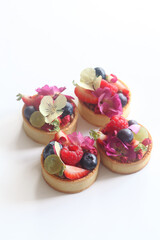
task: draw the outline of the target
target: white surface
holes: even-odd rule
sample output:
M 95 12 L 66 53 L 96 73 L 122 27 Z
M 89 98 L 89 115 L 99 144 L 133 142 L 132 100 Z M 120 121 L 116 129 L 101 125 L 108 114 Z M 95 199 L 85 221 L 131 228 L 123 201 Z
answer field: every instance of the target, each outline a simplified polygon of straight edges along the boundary
M 9 0 L 0 2 L 0 81 L 1 85 L 0 104 L 0 148 L 1 152 L 0 183 L 0 233 L 1 239 L 13 240 L 26 239 L 115 239 L 132 240 L 139 239 L 160 239 L 159 221 L 160 217 L 160 193 L 159 189 L 160 181 L 159 125 L 160 127 L 159 90 L 160 73 L 159 69 L 160 59 L 160 27 L 159 0 L 145 1 L 140 0 L 130 1 L 124 0 L 120 1 L 116 0 L 108 1 L 99 0 L 63 1 Z M 135 174 L 124 176 L 113 173 L 101 166 L 97 180 L 94 185 L 82 193 L 71 195 L 57 192 L 50 188 L 42 179 L 40 168 L 40 156 L 43 146 L 36 144 L 25 135 L 21 127 L 22 121 L 21 112 L 22 102 L 16 102 L 15 97 L 17 93 L 33 94 L 35 89 L 45 84 L 62 86 L 67 85 L 67 93 L 73 94 L 72 79 L 78 80 L 81 69 L 91 67 L 101 66 L 109 73 L 114 73 L 128 85 L 132 91 L 132 105 L 130 119 L 135 119 L 147 127 L 152 135 L 154 143 L 151 160 L 143 170 Z M 88 130 L 94 127 L 79 118 L 78 129 L 87 134 Z

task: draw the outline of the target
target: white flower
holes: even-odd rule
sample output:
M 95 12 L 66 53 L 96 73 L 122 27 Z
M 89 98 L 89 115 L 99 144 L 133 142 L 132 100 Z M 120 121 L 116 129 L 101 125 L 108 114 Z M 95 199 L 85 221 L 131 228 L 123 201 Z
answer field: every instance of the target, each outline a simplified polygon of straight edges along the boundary
M 96 73 L 95 69 L 91 68 L 87 68 L 83 70 L 80 75 L 80 82 L 77 84 L 81 87 L 89 90 L 94 90 L 100 87 L 100 83 L 101 83 L 102 76 L 97 77 L 96 74 Z

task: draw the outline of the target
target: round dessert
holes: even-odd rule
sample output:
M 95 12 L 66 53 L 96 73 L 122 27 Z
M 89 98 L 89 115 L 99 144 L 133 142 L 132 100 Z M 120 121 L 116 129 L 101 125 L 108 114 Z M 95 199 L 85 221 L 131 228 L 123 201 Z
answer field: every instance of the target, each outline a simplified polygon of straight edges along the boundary
M 62 93 L 65 89 L 65 87 L 57 88 L 56 86 L 50 87 L 46 84 L 44 87 L 36 89 L 38 94 L 31 96 L 25 96 L 21 94 L 17 94 L 17 100 L 23 100 L 24 104 L 22 111 L 23 121 L 23 126 L 26 134 L 32 139 L 37 142 L 42 144 L 46 144 L 54 138 L 56 132 L 58 132 L 61 128 L 65 133 L 69 134 L 75 131 L 77 126 L 78 114 L 78 110 L 74 102 L 72 97 L 67 95 L 63 95 Z
M 90 135 L 97 139 L 97 148 L 100 154 L 100 157 L 102 164 L 112 171 L 118 173 L 124 174 L 128 174 L 136 172 L 140 170 L 145 167 L 149 160 L 151 155 L 152 145 L 152 139 L 150 134 L 146 128 L 140 124 L 138 124 L 135 120 L 131 120 L 127 121 L 126 119 L 121 116 L 113 116 L 108 124 L 97 132 L 91 131 Z
M 42 173 L 43 177 L 48 184 L 53 188 L 58 191 L 66 193 L 76 193 L 82 191 L 87 188 L 92 184 L 93 184 L 96 179 L 100 162 L 100 158 L 94 145 L 94 140 L 89 137 L 83 137 L 81 133 L 77 133 L 75 132 L 71 134 L 67 135 L 62 131 L 55 134 L 55 137 L 44 149 L 41 156 L 41 163 Z
M 81 72 L 80 77 L 80 81 L 77 83 L 75 83 L 75 94 L 78 98 L 78 106 L 79 112 L 83 118 L 92 124 L 99 127 L 103 126 L 109 122 L 111 117 L 117 115 L 122 115 L 126 118 L 129 114 L 130 108 L 131 94 L 127 86 L 113 74 L 107 76 L 105 72 L 102 68 L 86 68 Z

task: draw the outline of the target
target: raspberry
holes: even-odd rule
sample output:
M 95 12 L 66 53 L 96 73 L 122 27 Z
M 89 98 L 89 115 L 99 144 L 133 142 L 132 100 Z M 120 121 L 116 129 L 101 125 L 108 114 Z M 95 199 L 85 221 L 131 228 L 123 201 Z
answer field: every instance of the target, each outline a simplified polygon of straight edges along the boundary
M 105 127 L 102 131 L 104 134 L 108 132 L 113 132 L 114 130 L 118 131 L 125 128 L 128 128 L 128 122 L 124 117 L 120 116 L 114 116 L 112 117 L 111 117 L 110 121 Z
M 81 147 L 79 146 L 73 145 L 69 145 L 71 146 L 66 146 L 62 149 L 60 153 L 61 157 L 61 158 L 65 164 L 70 165 L 76 165 L 81 159 L 83 155 L 83 151 Z
M 53 130 L 53 126 L 46 123 L 40 128 L 45 131 L 50 132 L 50 130 Z
M 71 119 L 70 116 L 71 115 L 67 115 L 61 119 L 61 125 L 64 126 L 68 123 L 69 123 Z

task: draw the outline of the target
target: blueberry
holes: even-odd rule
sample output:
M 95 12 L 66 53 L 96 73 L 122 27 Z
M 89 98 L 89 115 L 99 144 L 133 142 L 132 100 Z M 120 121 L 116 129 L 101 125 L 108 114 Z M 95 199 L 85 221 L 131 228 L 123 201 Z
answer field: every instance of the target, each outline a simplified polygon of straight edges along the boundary
M 26 106 L 26 108 L 24 110 L 24 115 L 27 120 L 29 120 L 31 115 L 33 115 L 31 114 L 37 110 L 33 107 L 35 106 Z
M 101 75 L 102 77 L 102 79 L 106 79 L 106 74 L 104 70 L 105 69 L 99 68 L 101 67 L 96 67 L 95 70 L 96 71 L 96 75 L 97 77 Z
M 132 131 L 129 129 L 122 129 L 118 132 L 117 136 L 120 140 L 121 138 L 121 141 L 125 142 L 129 142 L 128 143 L 132 141 L 134 136 L 133 135 Z
M 95 155 L 88 152 L 84 153 L 82 158 L 81 161 L 82 167 L 89 170 L 92 170 L 96 167 L 97 163 L 97 157 Z
M 55 154 L 53 147 L 55 143 L 55 141 L 50 142 L 44 149 L 43 154 L 44 159 L 48 157 L 49 155 L 54 154 Z M 62 145 L 59 143 L 61 149 L 62 149 Z
M 127 97 L 122 93 L 118 93 L 120 99 L 122 104 L 122 108 L 123 107 L 127 104 Z
M 134 124 L 138 124 L 137 121 L 133 120 L 129 120 L 128 123 L 129 127 L 130 126 Z
M 63 109 L 63 113 L 61 117 L 63 118 L 64 117 L 67 115 L 72 115 L 73 113 L 73 105 L 69 102 L 67 102 L 65 107 Z

